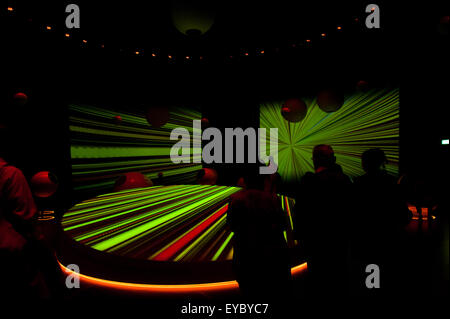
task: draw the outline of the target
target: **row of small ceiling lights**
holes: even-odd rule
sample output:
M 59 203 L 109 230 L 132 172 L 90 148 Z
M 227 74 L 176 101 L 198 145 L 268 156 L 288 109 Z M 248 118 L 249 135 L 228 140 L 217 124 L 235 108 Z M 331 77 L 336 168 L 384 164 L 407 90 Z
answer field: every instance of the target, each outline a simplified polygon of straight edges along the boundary
M 135 49 L 137 50 L 133 50 L 135 56 L 140 56 L 144 55 L 144 50 L 140 49 Z M 159 49 L 153 49 L 151 55 L 154 59 L 159 56 Z M 265 54 L 265 50 L 261 49 L 257 49 L 255 54 L 262 56 Z M 299 45 L 306 44 L 311 46 L 312 40 L 309 38 L 304 40 L 304 43 L 299 43 Z M 250 54 L 248 50 L 240 50 L 242 51 L 241 55 L 248 57 Z M 176 55 L 172 54 L 168 54 L 167 57 L 168 60 L 174 60 Z M 14 8 L 9 6 L 6 10 L 10 13 L 16 12 Z M 45 25 L 45 30 L 52 31 L 53 27 L 50 25 Z M 81 40 L 81 45 L 86 46 L 88 42 L 85 38 Z M 183 58 L 186 60 L 192 60 L 194 57 L 190 55 L 187 55 Z M 323 39 L 327 37 L 327 33 L 321 33 L 320 37 Z M 67 32 L 63 35 L 67 38 L 71 38 L 71 34 Z M 339 25 L 336 28 L 337 31 L 342 31 L 343 27 Z M 100 48 L 104 49 L 106 44 L 100 44 Z M 203 60 L 205 58 L 202 56 L 198 56 L 199 60 Z M 294 48 L 298 45 L 294 43 L 290 46 Z M 357 22 L 360 20 L 356 17 L 353 21 Z M 228 57 L 233 60 L 234 56 L 231 55 Z M 120 49 L 121 53 L 124 49 Z M 277 47 L 276 51 L 280 50 Z

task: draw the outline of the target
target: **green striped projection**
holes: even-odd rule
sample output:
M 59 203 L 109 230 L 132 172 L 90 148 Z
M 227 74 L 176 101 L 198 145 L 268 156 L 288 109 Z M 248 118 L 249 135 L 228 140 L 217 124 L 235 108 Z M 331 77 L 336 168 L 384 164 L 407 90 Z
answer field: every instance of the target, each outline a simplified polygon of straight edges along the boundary
M 197 171 L 202 168 L 201 164 L 187 163 L 174 164 L 170 159 L 170 149 L 176 141 L 170 141 L 170 132 L 177 127 L 186 128 L 193 137 L 192 120 L 201 119 L 201 115 L 198 111 L 174 107 L 170 109 L 170 121 L 159 129 L 149 125 L 145 116 L 145 110 L 140 111 L 116 111 L 87 105 L 69 104 L 70 120 L 71 152 L 73 184 L 75 192 L 78 198 L 86 198 L 99 194 L 113 191 L 113 186 L 118 177 L 127 172 L 141 172 L 154 181 L 161 171 L 164 176 L 164 183 L 176 184 L 189 183 L 195 181 Z M 191 157 L 201 158 L 201 149 L 191 149 Z M 122 120 L 115 120 L 119 116 Z
M 338 111 L 331 113 L 325 113 L 318 106 L 315 99 L 303 98 L 308 108 L 307 115 L 302 121 L 295 123 L 286 121 L 281 114 L 282 102 L 260 104 L 260 128 L 278 128 L 278 172 L 285 181 L 298 181 L 307 171 L 313 171 L 312 154 L 313 146 L 321 144 L 328 144 L 333 147 L 337 159 L 337 163 L 341 165 L 345 173 L 352 177 L 362 175 L 361 156 L 364 151 L 376 147 L 381 148 L 386 153 L 389 163 L 386 167 L 387 171 L 394 175 L 398 174 L 399 148 L 399 90 L 374 90 L 364 93 L 356 93 L 350 96 L 346 96 L 344 104 Z M 269 140 L 266 147 L 269 149 Z
M 241 189 L 237 187 L 198 185 L 177 185 L 175 186 L 157 186 L 124 191 L 102 195 L 79 203 L 64 214 L 62 221 L 62 225 L 65 232 L 75 240 L 94 249 L 131 258 L 164 261 L 184 262 L 189 261 L 220 261 L 232 259 L 232 240 L 233 234 L 226 225 L 226 215 L 230 196 Z M 293 246 L 292 231 L 292 219 L 291 212 L 295 200 L 284 196 L 280 196 L 282 208 L 286 213 L 286 222 L 289 226 L 286 233 L 288 242 Z

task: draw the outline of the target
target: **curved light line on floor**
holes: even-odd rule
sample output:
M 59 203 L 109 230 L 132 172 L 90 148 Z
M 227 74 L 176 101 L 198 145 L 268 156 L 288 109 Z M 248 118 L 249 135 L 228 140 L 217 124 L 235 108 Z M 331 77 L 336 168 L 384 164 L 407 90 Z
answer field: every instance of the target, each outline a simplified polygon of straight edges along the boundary
M 75 277 L 79 277 L 80 281 L 97 286 L 116 289 L 127 290 L 138 292 L 169 293 L 193 293 L 216 292 L 230 291 L 239 289 L 237 281 L 231 281 L 196 284 L 174 284 L 170 285 L 160 284 L 143 284 L 123 282 L 107 280 L 90 276 L 75 272 L 64 266 L 58 260 L 58 263 L 61 269 L 66 275 L 70 275 Z M 291 269 L 292 276 L 295 276 L 307 269 L 307 262 L 296 266 Z

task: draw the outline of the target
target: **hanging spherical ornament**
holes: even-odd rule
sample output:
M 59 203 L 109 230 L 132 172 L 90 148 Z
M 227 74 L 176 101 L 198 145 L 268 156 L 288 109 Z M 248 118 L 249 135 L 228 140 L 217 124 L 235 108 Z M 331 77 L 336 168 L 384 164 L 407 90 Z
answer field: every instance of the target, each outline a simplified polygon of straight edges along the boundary
M 325 112 L 329 113 L 331 112 L 335 112 L 341 108 L 344 102 L 344 97 L 342 94 L 335 90 L 328 89 L 320 92 L 317 97 L 317 103 L 320 109 Z
M 289 99 L 284 102 L 281 109 L 281 113 L 282 115 L 287 121 L 292 122 L 298 122 L 304 119 L 307 113 L 307 107 L 304 101 L 300 99 L 294 98 L 293 99 Z
M 113 117 L 113 119 L 114 123 L 118 125 L 121 124 L 123 119 L 122 118 L 120 115 L 117 115 Z
M 204 34 L 213 26 L 215 15 L 215 9 L 212 1 L 198 0 L 187 1 L 175 0 L 172 3 L 172 20 L 175 27 L 182 33 L 188 36 L 193 37 L 199 36 Z
M 356 86 L 358 91 L 363 92 L 367 92 L 369 89 L 369 84 L 368 82 L 364 80 L 359 80 L 361 81 L 358 81 Z
M 153 127 L 158 128 L 164 125 L 169 121 L 170 117 L 170 113 L 168 107 L 159 106 L 157 107 L 150 107 L 147 112 L 146 117 L 147 120 L 149 124 Z
M 24 106 L 28 101 L 28 97 L 25 93 L 19 92 L 13 95 L 13 101 L 16 106 Z
M 56 191 L 58 187 L 58 181 L 55 175 L 48 171 L 42 171 L 37 173 L 31 178 L 30 185 L 32 191 L 35 196 L 41 198 L 46 198 L 52 196 Z

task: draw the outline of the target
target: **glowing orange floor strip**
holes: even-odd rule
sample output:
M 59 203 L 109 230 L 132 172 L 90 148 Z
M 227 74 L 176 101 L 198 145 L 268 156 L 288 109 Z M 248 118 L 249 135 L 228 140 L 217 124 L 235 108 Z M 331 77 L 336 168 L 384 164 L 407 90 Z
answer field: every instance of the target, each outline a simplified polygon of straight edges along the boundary
M 179 284 L 173 285 L 151 284 L 141 284 L 106 280 L 81 274 L 74 272 L 63 265 L 58 261 L 59 266 L 66 275 L 78 276 L 81 282 L 103 287 L 116 289 L 129 290 L 139 292 L 168 293 L 187 293 L 220 292 L 236 290 L 238 289 L 238 283 L 235 281 L 231 281 L 197 284 Z M 306 262 L 291 269 L 292 276 L 295 276 L 307 269 L 307 264 Z

